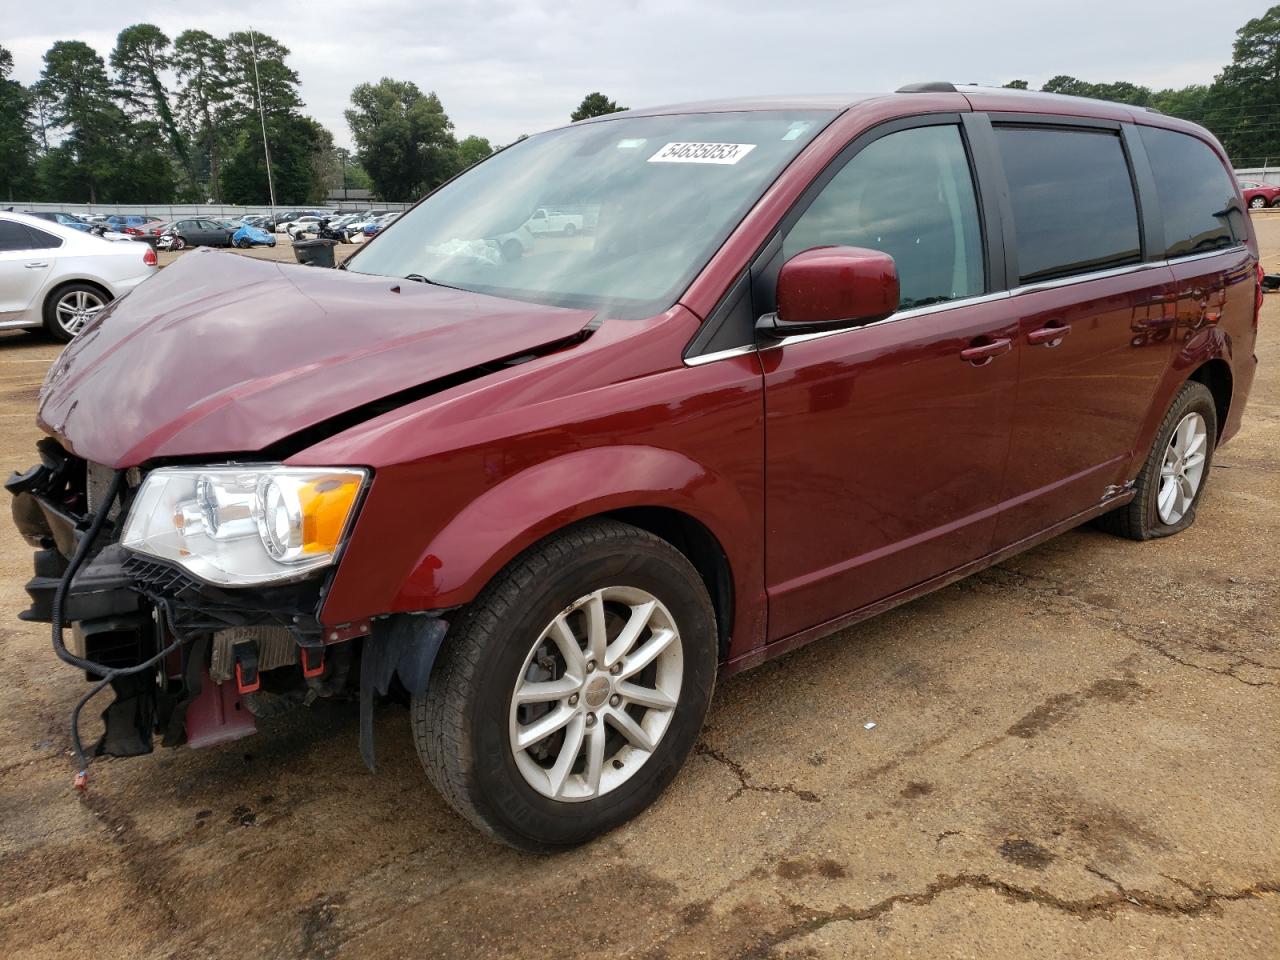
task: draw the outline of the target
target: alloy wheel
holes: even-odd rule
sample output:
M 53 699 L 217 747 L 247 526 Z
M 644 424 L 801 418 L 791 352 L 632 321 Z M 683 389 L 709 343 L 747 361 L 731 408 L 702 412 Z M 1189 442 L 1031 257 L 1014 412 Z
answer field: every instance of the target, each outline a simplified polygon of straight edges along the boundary
M 516 765 L 526 782 L 543 795 L 559 801 L 586 801 L 611 792 L 633 777 L 658 747 L 674 716 L 683 677 L 683 654 L 679 629 L 664 604 L 645 590 L 615 585 L 597 590 L 574 601 L 547 625 L 529 651 L 515 683 L 510 704 L 509 741 Z
M 1180 420 L 1167 445 L 1161 467 L 1159 492 L 1157 498 L 1157 511 L 1162 522 L 1171 526 L 1181 521 L 1193 504 L 1204 474 L 1208 439 L 1206 422 L 1202 414 L 1192 411 Z
M 55 314 L 59 327 L 67 334 L 73 337 L 79 333 L 88 321 L 106 305 L 106 301 L 101 295 L 89 290 L 77 289 L 66 293 L 56 303 Z

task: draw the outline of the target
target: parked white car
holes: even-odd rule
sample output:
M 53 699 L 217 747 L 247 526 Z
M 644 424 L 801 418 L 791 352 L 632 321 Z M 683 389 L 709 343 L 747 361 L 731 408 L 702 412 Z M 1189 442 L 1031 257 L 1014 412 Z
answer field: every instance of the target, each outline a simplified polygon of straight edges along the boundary
M 289 236 L 296 239 L 301 234 L 314 231 L 317 227 L 320 221 L 325 218 L 319 216 L 307 215 L 299 218 L 287 224 L 286 231 Z
M 156 252 L 149 244 L 134 241 L 118 242 L 22 214 L 0 213 L 0 329 L 43 327 L 53 338 L 69 342 L 93 316 L 111 301 L 127 293 L 158 270 Z
M 571 236 L 583 229 L 584 223 L 584 217 L 580 214 L 570 214 L 549 210 L 545 208 L 538 208 L 529 219 L 525 222 L 524 226 L 532 235 L 557 234 Z

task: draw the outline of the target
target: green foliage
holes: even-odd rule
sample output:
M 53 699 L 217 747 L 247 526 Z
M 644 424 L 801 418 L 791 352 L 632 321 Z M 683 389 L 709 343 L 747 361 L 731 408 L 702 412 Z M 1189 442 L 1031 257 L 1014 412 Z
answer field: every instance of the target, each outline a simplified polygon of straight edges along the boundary
M 459 142 L 457 149 L 457 167 L 460 171 L 490 156 L 495 151 L 489 140 L 472 134 Z
M 571 114 L 570 119 L 575 122 L 581 120 L 627 110 L 626 106 L 621 106 L 598 91 L 588 94 Z
M 1027 90 L 1029 86 L 1028 82 L 1026 80 L 1016 79 L 1002 85 L 1004 89 L 1012 89 Z
M 12 54 L 0 45 L 0 197 L 12 200 L 30 191 L 33 185 L 36 144 L 30 120 L 33 107 L 33 96 L 22 84 L 9 78 L 13 68 Z
M 358 151 L 359 162 L 372 180 L 375 191 L 385 200 L 408 200 L 423 194 L 451 177 L 458 166 L 458 146 L 453 135 L 453 126 L 435 92 L 425 94 L 412 82 L 383 78 L 375 84 L 363 83 L 354 88 L 351 95 L 352 106 L 344 112 Z
M 298 205 L 323 199 L 327 184 L 317 177 L 316 156 L 324 153 L 331 145 L 331 138 L 315 120 L 293 113 L 286 113 L 266 120 L 271 150 L 271 163 L 277 205 Z M 260 125 L 246 123 L 237 135 L 223 165 L 221 177 L 222 192 L 226 202 L 237 204 L 266 204 L 270 199 Z
M 231 96 L 226 79 L 228 70 L 224 42 L 205 31 L 189 30 L 180 34 L 175 41 L 173 61 L 181 85 L 177 99 L 178 119 L 192 144 L 194 178 L 206 186 L 205 193 L 221 203 L 220 167 L 230 133 L 228 102 Z
M 179 128 L 161 72 L 168 68 L 170 40 L 157 26 L 143 23 L 127 27 L 119 33 L 116 45 L 110 57 L 111 66 L 115 70 L 119 94 L 126 110 L 131 113 L 135 124 L 143 129 L 149 141 L 162 140 L 176 161 L 188 192 L 194 187 L 194 177 L 186 135 Z

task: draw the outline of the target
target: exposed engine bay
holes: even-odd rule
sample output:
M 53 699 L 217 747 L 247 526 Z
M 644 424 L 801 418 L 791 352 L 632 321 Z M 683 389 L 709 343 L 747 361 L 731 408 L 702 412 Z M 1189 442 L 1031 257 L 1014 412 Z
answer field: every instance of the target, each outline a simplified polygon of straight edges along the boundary
M 172 564 L 129 551 L 117 541 L 144 475 L 136 468 L 120 471 L 90 463 L 66 451 L 56 440 L 47 437 L 38 444 L 41 463 L 7 481 L 18 531 L 35 550 L 34 575 L 26 586 L 32 605 L 19 616 L 28 621 L 51 623 L 54 650 L 63 661 L 82 670 L 92 686 L 74 708 L 70 727 L 80 787 L 85 783 L 92 756 L 134 756 L 151 752 L 157 735 L 164 746 L 210 746 L 255 733 L 257 722 L 326 698 L 360 699 L 360 752 L 371 770 L 375 767 L 372 734 L 373 703 L 397 684 L 410 693 L 423 691 L 447 624 L 440 611 L 379 617 L 352 624 L 325 625 L 318 619 L 327 575 L 316 574 L 292 582 L 252 588 L 221 588 L 201 581 Z M 110 686 L 115 698 L 102 712 L 104 732 L 87 751 L 79 735 L 79 715 L 89 701 Z

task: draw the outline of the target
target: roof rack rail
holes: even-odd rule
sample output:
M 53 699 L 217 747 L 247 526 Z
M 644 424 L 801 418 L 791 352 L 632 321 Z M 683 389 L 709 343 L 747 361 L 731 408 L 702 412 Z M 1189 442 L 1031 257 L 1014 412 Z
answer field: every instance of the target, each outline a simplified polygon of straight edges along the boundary
M 897 89 L 895 93 L 940 92 L 957 92 L 955 85 L 953 83 L 945 81 L 924 81 L 905 84 Z

